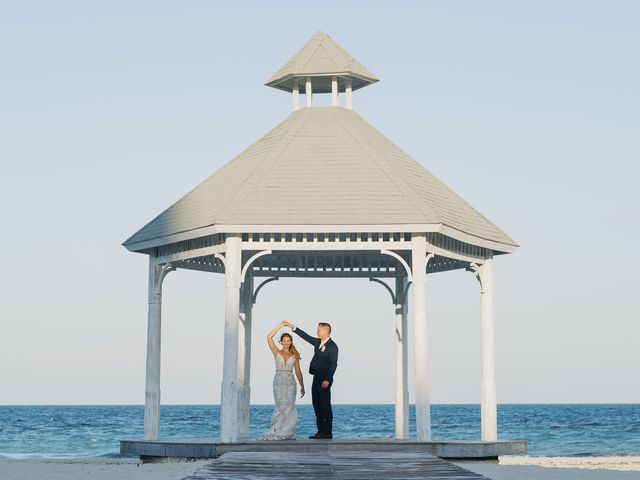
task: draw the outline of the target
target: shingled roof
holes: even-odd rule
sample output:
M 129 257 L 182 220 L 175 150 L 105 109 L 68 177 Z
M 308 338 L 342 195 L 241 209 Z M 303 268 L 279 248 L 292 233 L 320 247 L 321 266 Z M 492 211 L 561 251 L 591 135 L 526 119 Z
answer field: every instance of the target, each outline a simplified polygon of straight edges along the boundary
M 385 225 L 438 225 L 468 235 L 482 244 L 483 240 L 500 244 L 509 252 L 517 243 L 352 110 L 339 107 L 313 107 L 295 111 L 284 121 L 129 238 L 124 244 L 128 249 L 135 251 L 181 239 L 201 237 L 203 229 L 213 226 L 271 225 L 332 226 Z
M 353 91 L 378 81 L 374 74 L 341 47 L 328 35 L 322 32 L 317 32 L 292 58 L 267 81 L 265 85 L 291 92 L 294 84 L 299 80 L 307 76 L 345 75 L 351 78 Z M 318 83 L 314 87 L 314 93 L 325 93 L 330 91 L 330 84 Z

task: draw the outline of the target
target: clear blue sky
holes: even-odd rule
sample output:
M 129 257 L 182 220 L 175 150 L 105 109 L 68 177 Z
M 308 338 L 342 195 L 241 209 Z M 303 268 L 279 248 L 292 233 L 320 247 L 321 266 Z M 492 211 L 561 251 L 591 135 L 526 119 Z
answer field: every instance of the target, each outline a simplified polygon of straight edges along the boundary
M 355 110 L 522 244 L 520 251 L 496 260 L 496 325 L 498 402 L 640 402 L 639 226 L 640 136 L 639 3 L 594 1 L 466 2 L 315 2 L 312 10 L 303 2 L 70 2 L 1 2 L 0 7 L 0 200 L 2 267 L 0 278 L 0 404 L 41 403 L 142 403 L 144 399 L 147 257 L 129 253 L 119 244 L 136 230 L 290 114 L 290 96 L 261 84 L 318 30 L 324 30 L 381 78 L 380 83 L 353 94 Z M 333 401 L 393 403 L 393 311 L 385 290 L 364 280 L 282 280 L 263 289 L 254 314 L 253 401 L 271 403 L 272 360 L 262 337 L 279 318 L 286 318 L 312 330 L 318 320 L 331 320 L 342 352 Z M 164 296 L 162 390 L 164 403 L 219 403 L 222 357 L 223 277 L 181 270 L 167 278 Z M 479 292 L 472 274 L 461 271 L 429 276 L 431 401 L 473 403 L 479 400 Z M 300 345 L 307 362 L 312 352 Z

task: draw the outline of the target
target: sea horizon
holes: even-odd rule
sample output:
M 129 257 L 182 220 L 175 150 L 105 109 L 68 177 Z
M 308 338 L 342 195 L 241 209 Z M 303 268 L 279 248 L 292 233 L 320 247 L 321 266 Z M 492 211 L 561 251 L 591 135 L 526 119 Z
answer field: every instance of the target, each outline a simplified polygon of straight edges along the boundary
M 25 405 L 0 405 L 0 458 L 80 458 L 119 457 L 119 440 L 143 438 L 143 404 L 93 405 L 89 404 L 53 405 Z M 498 440 L 518 439 L 527 440 L 530 456 L 547 457 L 580 457 L 640 455 L 640 403 L 524 403 L 498 404 Z M 334 409 L 334 438 L 394 438 L 394 404 L 335 404 Z M 219 436 L 219 404 L 168 404 L 161 407 L 161 438 L 215 438 Z M 432 404 L 432 439 L 437 440 L 480 440 L 480 404 Z M 268 427 L 273 409 L 271 404 L 253 404 L 251 408 L 250 436 L 255 439 Z M 315 431 L 312 405 L 298 405 L 298 438 L 304 438 Z M 410 407 L 410 438 L 415 438 L 415 409 L 413 403 Z
M 86 406 L 91 407 L 108 406 L 129 406 L 133 407 L 137 406 L 144 407 L 144 403 L 98 403 L 94 404 L 90 403 L 19 403 L 13 404 L 9 403 L 5 404 L 0 403 L 0 407 L 28 407 L 32 406 L 36 407 L 57 406 Z M 498 405 L 640 405 L 640 402 L 499 402 Z M 333 402 L 332 406 L 341 405 L 349 405 L 360 406 L 368 405 L 393 406 L 393 403 L 379 403 L 373 402 L 363 403 L 349 402 L 337 403 Z M 161 407 L 168 406 L 220 406 L 220 403 L 213 404 L 207 403 L 163 403 Z M 430 406 L 439 405 L 480 405 L 480 403 L 466 402 L 445 402 L 443 403 L 431 403 Z M 273 406 L 275 403 L 252 403 L 251 406 Z M 409 406 L 415 406 L 415 403 L 410 403 Z M 308 404 L 299 404 L 299 406 Z

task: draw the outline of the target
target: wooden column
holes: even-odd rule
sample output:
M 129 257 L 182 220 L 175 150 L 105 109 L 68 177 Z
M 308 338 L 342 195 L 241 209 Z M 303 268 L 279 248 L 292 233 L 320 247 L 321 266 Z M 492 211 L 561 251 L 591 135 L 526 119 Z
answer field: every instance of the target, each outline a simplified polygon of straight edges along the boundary
M 416 429 L 418 441 L 431 441 L 431 425 L 428 374 L 428 337 L 426 307 L 426 270 L 427 262 L 426 239 L 424 234 L 412 234 L 412 298 L 413 302 L 412 309 L 414 348 L 415 378 Z
M 312 107 L 312 83 L 311 78 L 309 75 L 306 79 L 305 91 L 306 101 L 306 106 L 308 107 Z
M 238 419 L 239 415 L 238 360 L 238 348 L 240 313 L 240 283 L 242 246 L 240 237 L 229 235 L 225 241 L 225 318 L 224 341 L 223 374 L 221 397 L 221 423 L 220 427 L 221 441 L 226 443 L 238 441 L 239 427 Z
M 396 277 L 395 286 L 395 293 L 396 303 L 395 307 L 396 333 L 396 385 L 395 408 L 395 434 L 397 439 L 408 439 L 409 427 L 409 407 L 408 384 L 408 371 L 407 302 L 404 296 L 405 289 L 407 284 L 407 276 L 402 277 Z
M 161 397 L 160 388 L 161 358 L 161 318 L 162 296 L 162 285 L 165 275 L 176 269 L 169 264 L 158 264 L 155 256 L 150 255 L 149 260 L 148 303 L 148 317 L 147 340 L 144 420 L 144 440 L 158 440 L 160 432 L 160 401 Z
M 239 347 L 238 356 L 239 407 L 239 436 L 242 438 L 249 438 L 250 410 L 250 380 L 251 358 L 251 335 L 253 296 L 253 273 L 249 270 L 246 275 L 241 287 L 240 298 L 240 317 L 238 343 Z
M 481 307 L 481 411 L 481 440 L 486 441 L 497 441 L 497 405 L 495 371 L 495 352 L 493 306 L 493 276 L 492 259 L 488 259 L 478 267 L 478 275 L 481 287 L 480 301 Z
M 300 101 L 299 86 L 296 82 L 296 84 L 293 89 L 292 94 L 292 110 L 295 111 L 299 110 L 300 106 Z
M 338 83 L 337 78 L 336 76 L 332 76 L 331 84 L 332 88 L 332 106 L 334 107 L 338 106 Z
M 351 78 L 348 78 L 347 80 L 345 94 L 345 108 L 349 109 L 350 111 L 352 108 L 352 82 Z

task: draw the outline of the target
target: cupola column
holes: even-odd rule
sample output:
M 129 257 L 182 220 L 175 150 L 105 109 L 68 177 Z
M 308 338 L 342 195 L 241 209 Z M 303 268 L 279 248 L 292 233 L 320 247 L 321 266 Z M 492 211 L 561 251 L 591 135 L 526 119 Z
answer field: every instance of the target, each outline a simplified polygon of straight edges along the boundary
M 331 82 L 332 92 L 332 106 L 337 108 L 338 104 L 338 81 L 336 76 L 332 76 Z
M 345 107 L 350 110 L 352 109 L 352 82 L 351 78 L 348 78 L 347 80 L 345 94 Z
M 313 96 L 312 89 L 312 84 L 311 77 L 307 75 L 306 82 L 305 90 L 306 98 L 306 106 L 308 107 L 312 107 L 312 94 Z
M 296 83 L 292 91 L 292 111 L 296 111 L 300 109 L 300 97 L 299 84 Z

